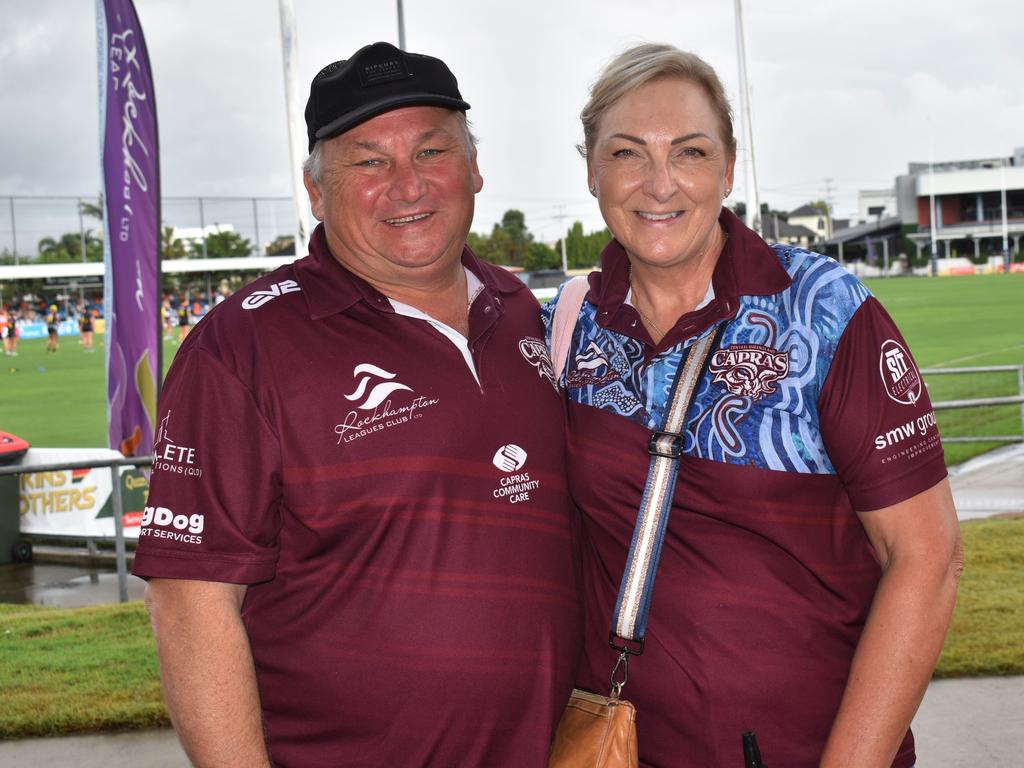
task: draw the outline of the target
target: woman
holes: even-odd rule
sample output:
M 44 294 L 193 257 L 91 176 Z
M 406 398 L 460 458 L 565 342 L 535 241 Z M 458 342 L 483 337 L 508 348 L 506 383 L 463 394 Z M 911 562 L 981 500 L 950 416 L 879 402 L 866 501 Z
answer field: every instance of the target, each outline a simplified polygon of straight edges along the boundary
M 742 766 L 741 731 L 754 730 L 769 766 L 912 766 L 915 754 L 908 728 L 925 690 L 951 616 L 961 558 L 959 532 L 931 406 L 906 345 L 882 307 L 854 277 L 827 257 L 788 246 L 769 247 L 721 204 L 732 188 L 736 149 L 729 106 L 716 73 L 699 58 L 666 45 L 641 45 L 615 58 L 596 82 L 582 115 L 589 186 L 615 239 L 605 249 L 576 323 L 562 384 L 569 399 L 570 486 L 584 517 L 585 652 L 576 684 L 605 694 L 616 653 L 608 648 L 608 630 L 647 474 L 651 433 L 661 428 L 668 395 L 688 349 L 699 337 L 719 333 L 688 410 L 681 461 L 643 652 L 631 665 L 623 695 L 637 706 L 641 764 L 652 766 Z M 544 310 L 549 331 L 558 298 Z
M 88 307 L 84 307 L 79 320 L 81 342 L 83 350 L 90 352 L 94 351 L 93 342 L 94 329 L 92 312 Z
M 59 347 L 58 338 L 60 320 L 57 305 L 50 305 L 45 318 L 48 339 L 46 349 L 46 353 L 56 353 Z

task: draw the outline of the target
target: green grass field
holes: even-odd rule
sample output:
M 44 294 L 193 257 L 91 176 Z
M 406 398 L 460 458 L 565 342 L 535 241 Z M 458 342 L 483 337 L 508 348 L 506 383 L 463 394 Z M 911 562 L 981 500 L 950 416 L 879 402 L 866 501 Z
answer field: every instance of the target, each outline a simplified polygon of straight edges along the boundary
M 868 281 L 868 286 L 896 319 L 920 367 L 958 367 L 1024 363 L 1024 274 L 927 279 L 911 278 Z M 21 341 L 18 358 L 4 357 L 0 377 L 0 430 L 15 433 L 38 447 L 101 447 L 106 445 L 106 413 L 102 337 L 98 337 L 95 353 L 84 353 L 75 337 L 62 337 L 59 353 L 46 355 L 44 340 Z M 1020 409 L 1016 405 L 991 408 L 939 412 L 938 417 L 943 435 L 1021 434 Z M 933 401 L 1019 393 L 1015 374 L 926 377 Z M 1000 444 L 947 444 L 947 461 L 952 465 Z M 177 346 L 164 342 L 164 368 L 170 364 Z

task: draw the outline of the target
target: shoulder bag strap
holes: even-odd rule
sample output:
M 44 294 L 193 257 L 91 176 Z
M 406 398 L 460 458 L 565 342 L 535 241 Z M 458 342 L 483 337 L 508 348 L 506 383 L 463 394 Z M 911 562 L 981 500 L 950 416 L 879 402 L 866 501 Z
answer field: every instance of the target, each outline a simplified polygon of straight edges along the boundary
M 564 284 L 553 314 L 551 337 L 551 359 L 556 381 L 559 381 L 566 367 L 572 337 L 589 285 L 586 276 L 578 276 L 571 279 Z
M 657 567 L 671 509 L 682 447 L 686 415 L 709 354 L 717 345 L 725 324 L 710 332 L 692 346 L 677 377 L 662 430 L 653 433 L 648 448 L 651 457 L 648 474 L 612 619 L 610 645 L 620 652 L 619 665 L 625 663 L 626 654 L 639 655 L 643 649 L 643 638 L 646 631 Z M 613 690 L 619 689 L 624 682 L 616 684 L 613 671 Z

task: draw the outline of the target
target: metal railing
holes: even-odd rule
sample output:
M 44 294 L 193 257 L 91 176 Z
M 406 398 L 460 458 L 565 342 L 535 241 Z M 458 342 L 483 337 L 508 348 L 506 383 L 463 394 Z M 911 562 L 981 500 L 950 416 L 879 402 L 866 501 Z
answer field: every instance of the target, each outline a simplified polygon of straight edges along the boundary
M 124 534 L 123 519 L 123 502 L 121 495 L 120 468 L 124 466 L 150 466 L 153 462 L 152 456 L 122 458 L 57 462 L 27 466 L 18 465 L 0 466 L 0 476 L 27 474 L 79 469 L 109 468 L 111 475 L 111 495 L 115 533 L 114 537 L 119 601 L 128 602 L 127 579 L 127 557 Z M 91 541 L 101 537 L 91 536 L 60 535 L 59 538 Z
M 937 368 L 921 369 L 920 373 L 925 376 L 932 375 L 956 375 L 986 373 L 1017 372 L 1018 395 L 1008 396 L 964 399 L 935 402 L 931 405 L 935 411 L 1020 404 L 1021 435 L 942 436 L 943 443 L 960 442 L 1024 442 L 1024 365 L 999 365 L 958 368 Z

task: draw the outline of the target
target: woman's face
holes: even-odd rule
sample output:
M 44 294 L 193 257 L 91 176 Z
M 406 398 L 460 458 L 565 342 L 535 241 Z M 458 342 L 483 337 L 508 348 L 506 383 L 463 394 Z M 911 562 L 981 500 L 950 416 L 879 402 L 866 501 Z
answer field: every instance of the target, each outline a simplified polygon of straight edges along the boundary
M 732 188 L 735 159 L 728 153 L 718 118 L 701 86 L 682 79 L 664 79 L 645 84 L 620 99 L 601 117 L 593 149 L 588 158 L 588 180 L 597 197 L 605 222 L 632 259 L 655 266 L 681 265 L 706 249 L 712 242 L 725 191 Z

